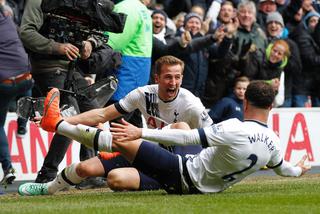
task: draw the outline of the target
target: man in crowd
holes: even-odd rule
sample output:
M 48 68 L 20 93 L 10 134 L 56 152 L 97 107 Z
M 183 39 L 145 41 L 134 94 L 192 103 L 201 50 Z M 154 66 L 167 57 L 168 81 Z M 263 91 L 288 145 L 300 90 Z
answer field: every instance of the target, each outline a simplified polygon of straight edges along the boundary
M 16 177 L 11 161 L 11 158 L 8 141 L 4 127 L 10 102 L 20 95 L 22 95 L 33 86 L 33 81 L 30 72 L 30 66 L 27 53 L 25 51 L 17 32 L 17 29 L 10 14 L 6 13 L 4 7 L 4 1 L 0 0 L 0 29 L 1 33 L 0 42 L 0 91 L 1 96 L 0 109 L 0 161 L 3 172 L 3 177 L 0 183 L 4 185 L 11 184 Z
M 20 29 L 20 34 L 23 44 L 30 52 L 30 59 L 32 67 L 32 72 L 35 82 L 35 86 L 33 90 L 33 96 L 38 97 L 45 96 L 50 87 L 64 88 L 68 76 L 69 68 L 69 63 L 80 57 L 85 60 L 89 58 L 93 50 L 101 46 L 103 42 L 92 37 L 85 41 L 77 41 L 83 44 L 81 49 L 68 41 L 58 41 L 59 37 L 52 38 L 52 30 L 49 28 L 54 27 L 50 21 L 52 17 L 50 19 L 42 10 L 41 4 L 45 0 L 29 0 L 26 4 Z M 53 180 L 56 176 L 60 162 L 62 161 L 67 150 L 72 140 L 58 134 L 52 138 L 49 150 L 45 158 L 43 165 L 36 178 L 36 182 L 47 182 Z M 97 107 L 94 102 L 86 99 L 80 99 L 76 100 L 67 95 L 62 99 L 62 104 L 73 104 L 75 108 L 79 107 L 80 113 Z M 81 74 L 74 71 L 71 79 L 77 87 L 86 87 L 88 83 Z M 80 159 L 84 160 L 94 155 L 93 151 L 85 148 L 81 149 Z

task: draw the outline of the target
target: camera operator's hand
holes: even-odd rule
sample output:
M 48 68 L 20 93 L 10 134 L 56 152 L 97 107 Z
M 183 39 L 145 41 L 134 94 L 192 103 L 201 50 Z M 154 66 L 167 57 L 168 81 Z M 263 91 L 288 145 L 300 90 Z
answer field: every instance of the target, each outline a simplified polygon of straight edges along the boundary
M 78 57 L 80 56 L 79 51 L 79 49 L 75 46 L 69 43 L 63 43 L 59 45 L 59 54 L 64 55 L 66 55 L 67 56 L 69 60 L 73 61 L 74 60 Z
M 88 59 L 90 56 L 93 48 L 91 42 L 87 41 L 83 41 L 82 45 L 81 56 L 82 59 Z

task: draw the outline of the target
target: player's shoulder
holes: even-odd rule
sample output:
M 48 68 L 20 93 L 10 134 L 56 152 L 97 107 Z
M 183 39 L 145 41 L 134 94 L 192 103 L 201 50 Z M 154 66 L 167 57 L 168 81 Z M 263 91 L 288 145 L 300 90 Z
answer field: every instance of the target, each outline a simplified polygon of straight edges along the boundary
M 193 94 L 188 90 L 184 88 L 180 88 L 178 98 L 180 103 L 180 100 L 182 100 L 187 103 L 190 104 L 195 105 L 199 105 L 199 103 L 202 107 L 203 105 L 200 99 L 201 98 L 199 98 Z
M 223 129 L 227 129 L 231 131 L 232 130 L 238 130 L 242 127 L 243 123 L 242 120 L 241 122 L 238 118 L 230 118 L 232 119 L 225 120 L 217 124 L 220 124 L 225 128 Z

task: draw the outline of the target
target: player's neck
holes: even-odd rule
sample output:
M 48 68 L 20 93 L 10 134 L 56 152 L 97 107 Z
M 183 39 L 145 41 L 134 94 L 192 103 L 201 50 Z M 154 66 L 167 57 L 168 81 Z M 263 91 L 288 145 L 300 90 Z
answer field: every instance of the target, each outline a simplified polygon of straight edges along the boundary
M 253 120 L 258 121 L 262 123 L 267 124 L 269 114 L 268 112 L 270 111 L 262 110 L 252 110 L 254 111 L 246 112 L 244 114 L 244 120 Z

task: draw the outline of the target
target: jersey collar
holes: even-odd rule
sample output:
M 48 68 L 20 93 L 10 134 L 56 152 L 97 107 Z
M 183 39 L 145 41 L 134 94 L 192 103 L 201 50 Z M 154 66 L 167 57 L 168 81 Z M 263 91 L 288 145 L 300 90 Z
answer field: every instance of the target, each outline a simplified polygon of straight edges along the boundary
M 258 124 L 268 128 L 267 124 L 261 122 L 256 120 L 249 119 L 247 120 L 243 120 L 246 122 L 253 122 L 258 123 Z

